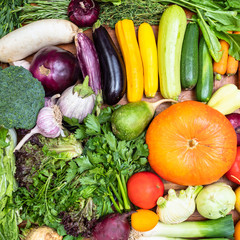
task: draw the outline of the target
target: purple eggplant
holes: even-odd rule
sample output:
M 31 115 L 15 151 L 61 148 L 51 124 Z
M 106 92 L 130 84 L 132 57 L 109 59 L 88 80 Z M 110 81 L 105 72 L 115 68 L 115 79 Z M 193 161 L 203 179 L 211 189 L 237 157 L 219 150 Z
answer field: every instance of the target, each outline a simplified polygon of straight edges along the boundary
M 101 82 L 103 98 L 104 103 L 109 105 L 113 105 L 119 102 L 123 96 L 126 90 L 126 73 L 124 63 L 121 56 L 119 52 L 107 31 L 104 27 L 99 25 L 99 22 L 96 22 L 93 29 L 93 38 L 94 42 L 98 55 L 100 63 L 101 71 L 101 78 L 102 84 Z
M 80 68 L 82 72 L 82 73 L 84 80 L 86 76 L 89 76 L 89 85 L 97 95 L 101 90 L 101 76 L 99 59 L 95 48 L 94 44 L 91 39 L 90 39 L 82 32 L 78 32 L 76 36 L 75 37 L 75 44 L 77 52 L 77 56 Z

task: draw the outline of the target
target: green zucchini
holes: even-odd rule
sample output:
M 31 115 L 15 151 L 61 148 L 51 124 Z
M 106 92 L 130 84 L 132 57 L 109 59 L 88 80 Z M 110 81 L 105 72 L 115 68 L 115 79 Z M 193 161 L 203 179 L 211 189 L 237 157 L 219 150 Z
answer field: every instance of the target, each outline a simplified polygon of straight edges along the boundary
M 161 94 L 164 98 L 168 98 L 172 99 L 177 100 L 181 92 L 180 69 L 180 65 L 182 45 L 187 23 L 186 15 L 183 9 L 179 6 L 175 5 L 172 5 L 164 11 L 159 23 L 158 40 L 158 60 L 159 68 L 160 90 Z
M 211 96 L 212 96 L 213 88 L 213 68 L 212 59 L 205 41 L 203 37 L 201 37 L 199 45 L 199 67 L 198 71 L 199 71 L 197 84 L 196 87 L 196 97 L 198 101 L 204 102 L 208 102 Z
M 198 50 L 199 32 L 199 28 L 197 23 L 193 22 L 189 22 L 187 25 L 186 30 L 184 37 L 182 49 L 181 59 L 180 72 L 181 84 L 182 88 L 186 90 L 190 90 L 195 87 L 196 84 L 198 79 Z

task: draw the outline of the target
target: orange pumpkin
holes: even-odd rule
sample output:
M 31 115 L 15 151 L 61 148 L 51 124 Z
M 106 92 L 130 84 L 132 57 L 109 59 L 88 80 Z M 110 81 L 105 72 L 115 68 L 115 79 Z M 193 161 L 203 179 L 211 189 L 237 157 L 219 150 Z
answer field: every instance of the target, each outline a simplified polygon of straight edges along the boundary
M 228 119 L 222 114 L 209 106 L 197 101 L 185 101 L 185 102 L 174 104 L 156 116 L 150 124 L 146 134 L 146 142 L 149 148 L 149 155 L 148 160 L 153 170 L 160 176 L 168 181 L 182 185 L 202 185 L 209 184 L 216 181 L 221 177 L 229 170 L 235 159 L 237 146 L 237 138 L 234 129 Z

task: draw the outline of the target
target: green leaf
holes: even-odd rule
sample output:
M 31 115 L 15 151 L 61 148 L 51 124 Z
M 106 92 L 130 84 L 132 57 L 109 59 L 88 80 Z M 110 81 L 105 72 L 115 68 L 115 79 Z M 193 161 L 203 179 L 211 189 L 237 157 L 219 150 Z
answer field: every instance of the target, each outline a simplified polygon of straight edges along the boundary
M 85 126 L 82 125 L 80 126 L 79 127 L 75 132 L 75 135 L 76 139 L 82 140 L 86 138 L 87 138 L 86 130 Z
M 237 12 L 235 11 L 215 11 L 213 12 L 207 12 L 206 11 L 205 16 L 210 18 L 214 20 L 213 23 L 211 20 L 211 22 L 218 31 L 238 31 L 240 28 L 240 18 L 238 17 L 237 16 Z
M 77 165 L 74 161 L 70 161 L 69 164 L 69 169 L 68 167 L 66 175 L 65 180 L 68 182 L 72 181 L 73 179 L 76 175 L 78 170 L 78 166 Z
M 224 32 L 215 31 L 215 35 L 216 34 L 218 38 L 222 39 L 228 42 L 230 46 L 229 49 L 229 55 L 230 55 L 236 59 L 236 60 L 240 60 L 240 34 L 231 34 Z
M 115 136 L 112 132 L 109 132 L 104 135 L 111 151 L 116 151 L 117 145 L 117 140 Z
M 76 164 L 77 162 L 78 167 L 78 171 L 80 174 L 87 170 L 92 169 L 93 167 L 92 163 L 90 162 L 88 157 L 82 156 L 82 157 L 75 159 Z
M 238 9 L 240 9 L 239 0 L 227 0 L 228 3 L 230 7 Z
M 86 128 L 86 133 L 91 136 L 92 135 L 96 135 L 100 133 L 101 131 L 100 123 L 99 123 L 98 119 L 95 115 L 91 114 L 88 114 L 86 118 L 85 117 L 84 121 Z
M 0 148 L 4 148 L 8 146 L 10 144 L 6 142 L 7 135 L 8 133 L 8 129 L 5 128 L 0 126 Z
M 214 32 L 206 22 L 203 17 L 200 11 L 197 8 L 197 11 L 199 18 L 197 21 L 201 30 L 206 43 L 208 47 L 210 53 L 215 62 L 219 62 L 222 56 L 221 47 L 221 45 L 219 41 Z

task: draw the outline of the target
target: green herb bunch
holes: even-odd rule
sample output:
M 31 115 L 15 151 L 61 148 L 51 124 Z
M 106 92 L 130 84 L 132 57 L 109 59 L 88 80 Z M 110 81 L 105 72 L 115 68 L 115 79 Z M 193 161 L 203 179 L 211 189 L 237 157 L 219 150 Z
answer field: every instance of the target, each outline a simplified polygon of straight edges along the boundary
M 16 28 L 18 28 L 22 26 L 19 17 L 19 11 L 17 11 L 17 8 L 22 6 L 25 2 L 26 4 L 26 0 L 1 0 L 0 3 L 0 38 L 12 31 Z
M 40 225 L 44 224 L 57 229 L 58 233 L 71 239 L 78 239 L 79 236 L 89 236 L 94 222 L 101 217 L 114 211 L 122 212 L 129 211 L 132 207 L 127 195 L 126 183 L 128 179 L 133 173 L 150 169 L 147 159 L 148 153 L 148 148 L 145 142 L 145 135 L 143 134 L 135 140 L 129 141 L 120 141 L 112 134 L 110 120 L 114 107 L 103 108 L 97 117 L 93 114 L 87 116 L 84 120 L 83 124 L 77 124 L 79 125 L 74 135 L 77 140 L 81 142 L 84 146 L 82 155 L 73 159 L 65 158 L 65 156 L 50 150 L 46 143 L 39 151 L 43 151 L 44 155 L 41 166 L 36 166 L 32 179 L 32 184 L 28 185 L 28 188 L 20 187 L 14 196 L 16 205 L 21 209 L 21 215 L 22 219 L 27 220 L 29 224 L 34 222 Z M 32 156 L 29 144 L 20 151 L 27 150 L 30 158 Z M 33 144 L 34 151 L 32 153 L 36 152 L 36 148 Z M 48 142 L 52 139 L 46 139 Z

